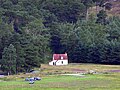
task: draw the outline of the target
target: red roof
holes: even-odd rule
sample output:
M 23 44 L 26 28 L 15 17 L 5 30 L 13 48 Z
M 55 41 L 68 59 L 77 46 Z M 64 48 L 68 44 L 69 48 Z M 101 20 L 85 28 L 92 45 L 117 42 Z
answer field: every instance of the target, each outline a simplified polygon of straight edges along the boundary
M 53 60 L 68 60 L 67 54 L 53 54 Z

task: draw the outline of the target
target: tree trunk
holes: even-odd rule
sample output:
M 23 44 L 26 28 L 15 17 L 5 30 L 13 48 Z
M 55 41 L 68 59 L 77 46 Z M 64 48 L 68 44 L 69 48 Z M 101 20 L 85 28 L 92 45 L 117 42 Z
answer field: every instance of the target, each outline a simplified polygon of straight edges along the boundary
M 86 21 L 88 21 L 89 16 L 87 15 L 89 15 L 88 11 L 88 7 L 86 5 Z
M 10 75 L 9 71 L 8 73 L 8 77 Z
M 19 31 L 19 27 L 18 26 L 19 22 L 18 18 L 15 18 L 14 21 L 13 25 L 14 29 L 14 31 L 18 33 Z
M 96 2 L 96 16 L 98 12 L 98 6 Z

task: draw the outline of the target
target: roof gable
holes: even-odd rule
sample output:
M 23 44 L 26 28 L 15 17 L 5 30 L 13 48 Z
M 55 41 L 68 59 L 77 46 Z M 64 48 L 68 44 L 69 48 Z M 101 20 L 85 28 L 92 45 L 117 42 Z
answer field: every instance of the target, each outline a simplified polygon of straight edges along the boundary
M 53 54 L 53 60 L 68 60 L 67 54 Z

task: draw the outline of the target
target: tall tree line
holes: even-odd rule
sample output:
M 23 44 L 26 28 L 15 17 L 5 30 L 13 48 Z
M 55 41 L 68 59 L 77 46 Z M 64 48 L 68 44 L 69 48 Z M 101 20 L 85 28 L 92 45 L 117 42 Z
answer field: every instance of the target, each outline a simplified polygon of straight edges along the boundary
M 106 11 L 111 9 L 112 4 L 107 1 L 109 0 L 0 0 L 0 65 L 2 70 L 10 73 L 11 74 L 21 72 L 28 72 L 35 67 L 40 67 L 40 63 L 48 63 L 51 59 L 53 53 L 63 53 L 67 52 L 69 57 L 69 62 L 82 63 L 95 63 L 116 64 L 120 64 L 119 57 L 120 59 L 119 41 L 120 17 L 114 17 L 116 16 L 108 17 Z M 95 16 L 89 15 L 89 8 L 94 6 L 101 9 L 97 12 Z M 9 68 L 8 64 L 12 63 L 13 67 Z M 14 57 L 10 57 L 11 54 Z

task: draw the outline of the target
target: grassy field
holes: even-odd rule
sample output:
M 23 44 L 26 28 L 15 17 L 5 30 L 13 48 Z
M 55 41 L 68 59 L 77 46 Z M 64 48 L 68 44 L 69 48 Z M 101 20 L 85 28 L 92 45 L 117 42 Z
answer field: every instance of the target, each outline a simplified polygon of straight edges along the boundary
M 49 66 L 44 64 L 44 66 L 43 64 L 40 70 L 40 73 L 34 74 L 25 74 L 17 75 L 1 78 L 0 79 L 0 90 L 120 90 L 120 66 L 118 65 L 104 65 L 86 64 L 71 64 L 67 66 Z M 34 76 L 39 76 L 43 79 L 41 81 L 37 81 L 32 85 L 28 83 L 30 82 L 24 81 L 25 77 L 32 77 Z M 84 73 L 84 76 L 74 76 L 60 75 L 63 74 L 67 74 L 70 73 Z M 93 70 L 99 73 L 96 74 L 89 74 L 89 70 Z

